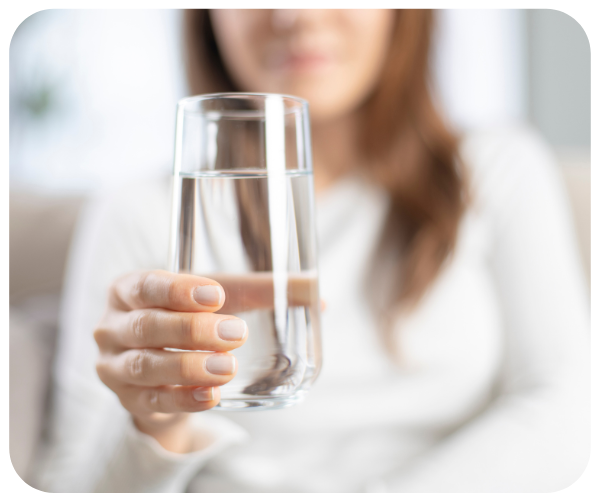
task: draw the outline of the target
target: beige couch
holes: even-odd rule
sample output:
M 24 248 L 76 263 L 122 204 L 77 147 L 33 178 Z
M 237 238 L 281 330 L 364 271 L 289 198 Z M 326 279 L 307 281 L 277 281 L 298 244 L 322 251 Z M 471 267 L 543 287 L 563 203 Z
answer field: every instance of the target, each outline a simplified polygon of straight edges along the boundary
M 47 412 L 49 377 L 57 325 L 58 308 L 64 268 L 71 235 L 78 212 L 83 202 L 82 198 L 45 196 L 27 191 L 11 190 L 10 197 L 10 453 L 14 467 L 23 479 L 29 480 L 31 462 L 41 435 Z M 590 262 L 590 176 L 589 161 L 565 161 L 563 170 L 573 210 L 583 264 L 589 280 Z

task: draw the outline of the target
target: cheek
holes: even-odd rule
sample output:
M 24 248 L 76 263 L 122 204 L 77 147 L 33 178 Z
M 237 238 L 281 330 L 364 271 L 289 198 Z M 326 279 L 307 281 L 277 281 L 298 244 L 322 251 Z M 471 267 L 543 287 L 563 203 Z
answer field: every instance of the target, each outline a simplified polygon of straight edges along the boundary
M 220 53 L 227 71 L 240 90 L 248 92 L 256 91 L 257 82 L 261 80 L 260 60 L 259 56 L 260 52 L 259 47 L 260 41 L 256 35 L 260 31 L 256 25 L 260 20 L 233 10 L 217 11 L 211 12 L 211 22 Z
M 349 114 L 359 106 L 364 97 L 368 94 L 368 90 L 359 74 L 350 67 L 340 69 L 323 78 L 299 80 L 291 84 L 289 92 L 307 99 L 310 105 L 311 121 L 318 122 L 332 120 Z
M 349 57 L 347 61 L 339 75 L 339 80 L 346 82 L 345 92 L 340 92 L 340 102 L 343 96 L 348 105 L 359 106 L 368 96 L 376 86 L 387 58 L 393 27 L 393 17 L 391 11 L 367 11 L 357 14 L 353 11 L 349 16 L 348 37 Z

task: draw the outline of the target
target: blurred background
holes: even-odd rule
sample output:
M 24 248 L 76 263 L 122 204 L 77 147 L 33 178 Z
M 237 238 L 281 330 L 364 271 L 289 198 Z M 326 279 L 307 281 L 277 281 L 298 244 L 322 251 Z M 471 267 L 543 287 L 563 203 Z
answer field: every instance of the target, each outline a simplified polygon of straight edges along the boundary
M 42 427 L 46 404 L 48 376 L 53 349 L 63 271 L 72 230 L 82 203 L 95 192 L 143 177 L 169 175 L 172 161 L 176 102 L 187 94 L 181 45 L 180 10 L 45 10 L 29 17 L 16 29 L 10 48 L 10 379 L 11 458 L 18 473 L 25 479 Z M 556 153 L 570 198 L 583 266 L 589 279 L 590 255 L 590 48 L 586 34 L 573 18 L 556 10 L 440 10 L 438 14 L 433 64 L 434 86 L 447 117 L 459 131 L 523 121 L 538 129 Z
M 10 178 L 13 186 L 34 188 L 50 193 L 85 193 L 94 188 L 117 181 L 169 171 L 173 144 L 176 101 L 187 94 L 180 44 L 180 12 L 160 10 L 47 10 L 32 15 L 20 25 L 13 37 L 10 49 Z M 529 121 L 542 132 L 562 157 L 584 159 L 590 148 L 590 51 L 586 35 L 577 22 L 566 14 L 552 10 L 443 10 L 438 12 L 438 36 L 433 64 L 437 90 L 449 119 L 460 128 L 483 126 L 517 119 Z

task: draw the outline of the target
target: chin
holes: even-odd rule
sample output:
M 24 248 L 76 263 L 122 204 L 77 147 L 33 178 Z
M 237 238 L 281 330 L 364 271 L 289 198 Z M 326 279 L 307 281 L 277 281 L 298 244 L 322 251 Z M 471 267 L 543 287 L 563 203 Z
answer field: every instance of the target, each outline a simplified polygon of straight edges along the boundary
M 310 119 L 312 124 L 320 124 L 326 122 L 334 121 L 348 115 L 352 112 L 353 108 L 352 106 L 347 106 L 347 103 L 342 103 L 335 99 L 324 99 L 320 96 L 312 98 L 310 97 L 304 97 L 309 103 Z
M 298 86 L 291 86 L 276 92 L 284 94 L 296 96 L 305 99 L 309 104 L 310 119 L 313 124 L 337 119 L 351 112 L 352 111 L 351 100 L 347 99 L 340 95 L 339 89 L 332 89 L 331 93 L 322 88 L 318 90 L 305 88 Z

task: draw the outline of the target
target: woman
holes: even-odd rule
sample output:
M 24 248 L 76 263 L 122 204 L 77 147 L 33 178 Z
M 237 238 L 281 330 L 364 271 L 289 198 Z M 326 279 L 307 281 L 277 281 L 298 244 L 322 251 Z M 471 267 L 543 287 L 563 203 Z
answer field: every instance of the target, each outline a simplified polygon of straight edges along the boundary
M 223 11 L 185 13 L 189 80 L 192 94 L 220 91 L 278 92 L 307 98 L 311 108 L 320 259 L 321 295 L 329 304 L 323 318 L 325 364 L 321 376 L 303 404 L 274 412 L 217 414 L 206 411 L 218 403 L 219 387 L 236 376 L 235 350 L 252 334 L 238 318 L 218 314 L 224 292 L 214 280 L 159 271 L 166 262 L 170 205 L 168 182 L 152 182 L 94 203 L 81 221 L 70 265 L 56 375 L 56 398 L 51 440 L 40 484 L 46 490 L 71 491 L 516 491 L 549 491 L 566 487 L 580 475 L 587 460 L 587 302 L 563 194 L 551 156 L 534 133 L 522 128 L 472 133 L 458 141 L 439 117 L 428 90 L 428 60 L 432 23 L 430 11 Z M 164 346 L 206 350 L 217 353 L 164 352 Z

